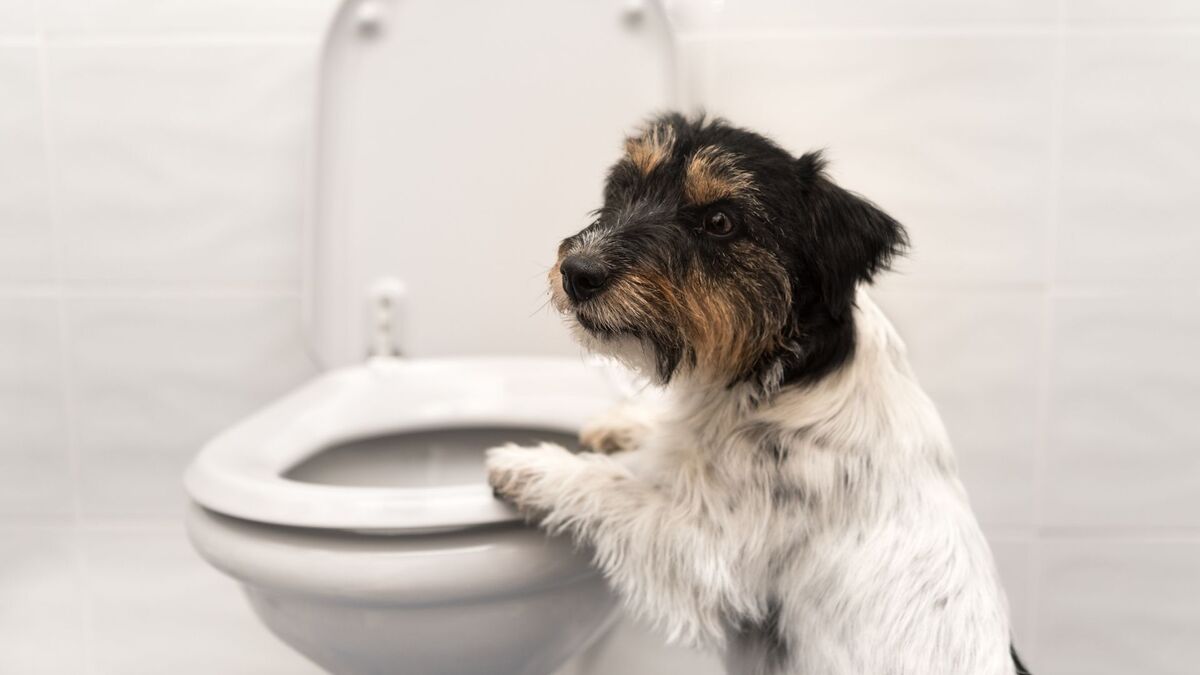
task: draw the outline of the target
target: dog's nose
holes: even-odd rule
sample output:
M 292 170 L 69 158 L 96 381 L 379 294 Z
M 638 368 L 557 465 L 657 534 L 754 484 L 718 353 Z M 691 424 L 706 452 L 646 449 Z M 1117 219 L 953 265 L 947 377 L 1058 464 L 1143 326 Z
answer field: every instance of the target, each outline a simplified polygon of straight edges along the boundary
M 605 265 L 595 258 L 579 255 L 570 255 L 560 265 L 564 289 L 570 298 L 576 302 L 580 302 L 593 297 L 602 291 L 608 280 L 609 275 Z

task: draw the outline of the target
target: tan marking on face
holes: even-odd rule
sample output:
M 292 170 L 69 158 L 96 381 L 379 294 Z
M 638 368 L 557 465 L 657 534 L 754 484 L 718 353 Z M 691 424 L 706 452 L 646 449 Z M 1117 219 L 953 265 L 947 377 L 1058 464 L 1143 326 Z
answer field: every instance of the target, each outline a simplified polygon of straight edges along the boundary
M 786 273 L 772 257 L 746 243 L 738 246 L 737 253 L 742 266 L 741 275 L 718 281 L 705 278 L 698 271 L 680 286 L 655 269 L 639 268 L 621 274 L 603 294 L 579 309 L 590 321 L 613 330 L 658 327 L 679 332 L 694 359 L 695 371 L 715 381 L 728 381 L 746 372 L 764 352 L 775 347 L 781 338 L 787 307 L 790 303 Z M 552 298 L 556 307 L 565 313 L 572 308 L 562 288 L 557 264 L 551 271 Z M 782 306 L 766 306 L 762 299 L 770 294 L 758 287 L 764 283 L 776 285 L 785 297 Z
M 694 352 L 697 369 L 710 373 L 727 373 L 731 375 L 741 372 L 750 363 L 757 330 L 747 313 L 745 305 L 721 288 L 701 283 L 695 284 L 688 294 L 687 310 L 689 342 Z
M 625 149 L 628 159 L 641 174 L 646 175 L 666 160 L 675 144 L 675 133 L 674 128 L 668 125 L 656 125 L 646 130 L 639 136 L 627 138 L 625 144 Z
M 764 306 L 761 289 L 757 288 L 760 279 L 768 279 L 770 283 L 779 285 L 785 296 L 789 296 L 786 273 L 774 259 L 747 245 L 740 252 L 743 263 L 751 265 L 742 277 L 716 282 L 695 274 L 680 295 L 686 299 L 684 329 L 695 356 L 697 370 L 718 379 L 731 379 L 744 373 L 762 354 L 776 346 L 781 339 L 786 310 L 782 307 Z
M 706 146 L 692 155 L 687 164 L 684 181 L 684 191 L 686 199 L 693 204 L 705 204 L 746 194 L 754 190 L 750 174 L 738 168 L 735 157 L 715 146 Z
M 667 319 L 663 312 L 669 312 L 675 304 L 675 292 L 669 280 L 652 270 L 630 271 L 619 276 L 614 284 L 599 298 L 600 302 L 596 304 L 594 318 L 614 329 L 642 326 L 661 322 Z

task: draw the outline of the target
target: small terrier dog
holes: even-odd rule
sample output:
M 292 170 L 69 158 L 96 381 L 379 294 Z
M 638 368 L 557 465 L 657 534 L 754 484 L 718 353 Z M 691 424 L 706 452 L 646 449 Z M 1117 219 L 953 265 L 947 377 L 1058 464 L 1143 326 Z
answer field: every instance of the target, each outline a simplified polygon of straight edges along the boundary
M 902 343 L 892 326 L 861 289 L 908 245 L 903 227 L 876 206 L 831 182 L 819 152 L 793 157 L 767 138 L 724 122 L 667 113 L 626 141 L 624 157 L 611 168 L 594 223 L 562 243 L 549 278 L 552 302 L 583 346 L 621 361 L 662 388 L 657 400 L 630 401 L 584 428 L 580 441 L 598 452 L 574 454 L 556 445 L 489 449 L 488 477 L 497 494 L 551 532 L 569 533 L 594 550 L 596 562 L 633 612 L 660 627 L 674 640 L 714 646 L 723 653 L 728 672 L 749 675 L 1009 675 L 1026 672 L 1012 649 L 1006 602 L 987 543 L 970 509 L 942 422 L 909 368 Z

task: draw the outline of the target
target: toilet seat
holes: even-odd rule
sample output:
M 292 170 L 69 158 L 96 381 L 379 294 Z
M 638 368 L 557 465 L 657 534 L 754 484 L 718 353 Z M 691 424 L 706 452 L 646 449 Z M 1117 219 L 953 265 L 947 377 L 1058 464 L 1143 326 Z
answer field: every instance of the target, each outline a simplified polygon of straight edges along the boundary
M 519 520 L 514 509 L 496 499 L 485 483 L 428 488 L 349 487 L 298 482 L 284 476 L 289 469 L 329 446 L 367 437 L 444 428 L 497 427 L 530 427 L 574 433 L 587 417 L 617 401 L 619 385 L 603 367 L 568 358 L 502 357 L 406 360 L 385 358 L 325 373 L 209 441 L 188 470 L 184 480 L 191 498 L 206 508 L 230 516 L 267 524 L 386 533 L 421 532 Z

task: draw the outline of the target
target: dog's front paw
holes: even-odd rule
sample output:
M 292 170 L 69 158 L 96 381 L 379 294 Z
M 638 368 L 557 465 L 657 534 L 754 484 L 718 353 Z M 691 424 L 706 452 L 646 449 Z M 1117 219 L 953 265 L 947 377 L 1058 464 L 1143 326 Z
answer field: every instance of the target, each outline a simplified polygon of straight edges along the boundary
M 553 489 L 559 487 L 569 468 L 580 460 L 560 446 L 549 444 L 527 447 L 509 444 L 488 449 L 486 453 L 487 478 L 497 497 L 514 505 L 521 511 L 527 513 L 550 509 L 553 505 Z

